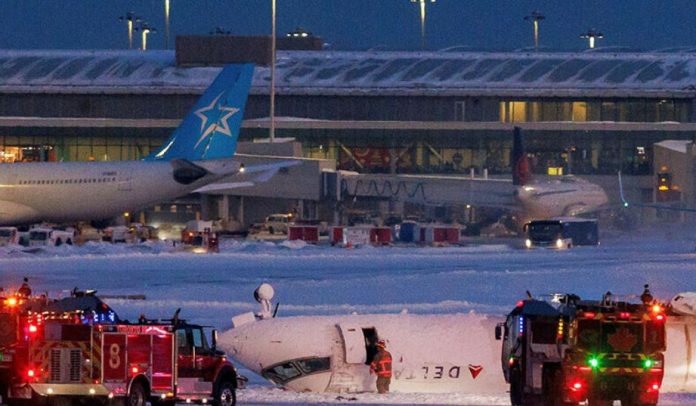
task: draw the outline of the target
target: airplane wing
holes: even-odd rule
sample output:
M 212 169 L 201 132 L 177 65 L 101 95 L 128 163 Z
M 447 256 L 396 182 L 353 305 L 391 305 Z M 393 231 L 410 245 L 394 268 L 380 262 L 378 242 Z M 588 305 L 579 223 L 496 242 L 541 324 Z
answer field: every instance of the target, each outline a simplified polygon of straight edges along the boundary
M 258 173 L 258 175 L 250 179 L 241 181 L 216 183 L 209 184 L 195 190 L 194 193 L 208 192 L 233 189 L 237 188 L 252 187 L 259 183 L 267 182 L 282 169 L 294 166 L 300 164 L 300 160 L 286 160 L 278 162 L 263 164 L 243 166 L 240 170 L 240 174 L 249 174 Z
M 625 197 L 624 192 L 621 174 L 621 171 L 618 171 L 618 176 L 620 192 L 620 198 L 624 207 L 626 208 L 630 207 L 649 208 L 653 208 L 657 210 L 663 210 L 685 212 L 696 212 L 696 208 L 682 207 L 678 207 L 666 205 L 656 204 L 632 203 L 627 201 Z

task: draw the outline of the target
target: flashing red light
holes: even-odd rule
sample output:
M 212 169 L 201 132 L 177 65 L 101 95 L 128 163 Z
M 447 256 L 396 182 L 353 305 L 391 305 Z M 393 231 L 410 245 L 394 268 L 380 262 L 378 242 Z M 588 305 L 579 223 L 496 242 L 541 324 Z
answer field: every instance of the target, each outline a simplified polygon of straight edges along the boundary
M 585 314 L 584 312 L 584 317 L 589 319 L 593 319 L 595 317 L 595 313 L 591 312 L 586 312 Z
M 32 369 L 31 369 L 27 371 L 27 375 L 29 378 L 33 378 L 35 375 L 35 371 Z
M 510 366 L 514 365 L 515 361 L 514 357 L 510 357 L 508 361 L 509 365 Z
M 579 370 L 585 372 L 591 371 L 592 369 L 591 367 L 587 366 L 583 366 L 579 367 Z
M 525 301 L 521 300 L 517 302 L 516 307 L 520 307 L 524 306 L 524 302 Z
M 658 304 L 656 304 L 652 306 L 652 311 L 655 313 L 660 313 L 662 310 L 661 306 Z
M 29 325 L 28 330 L 31 333 L 36 333 L 38 330 L 37 326 L 35 325 Z
M 629 319 L 630 317 L 630 313 L 626 312 L 621 312 L 619 316 L 620 316 L 621 319 Z
M 575 391 L 581 390 L 583 387 L 583 383 L 579 381 L 577 381 L 572 384 L 572 389 Z
M 665 317 L 663 314 L 659 314 L 655 316 L 655 319 L 658 321 L 662 321 L 666 318 Z
M 132 369 L 132 373 L 135 374 L 137 374 L 139 371 L 138 367 L 133 367 Z
M 651 385 L 651 389 L 656 391 L 659 390 L 660 387 L 659 383 L 654 383 Z
M 13 297 L 11 297 L 6 300 L 6 304 L 11 307 L 17 306 L 18 302 L 17 298 Z

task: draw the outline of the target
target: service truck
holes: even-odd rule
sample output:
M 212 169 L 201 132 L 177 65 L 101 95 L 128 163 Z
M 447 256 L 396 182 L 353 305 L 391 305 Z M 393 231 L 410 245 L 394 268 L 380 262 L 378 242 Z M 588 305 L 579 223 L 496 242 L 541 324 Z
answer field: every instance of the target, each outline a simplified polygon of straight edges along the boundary
M 622 405 L 656 405 L 663 377 L 666 317 L 663 306 L 653 301 L 638 304 L 615 300 L 609 293 L 600 301 L 582 301 L 577 295 L 552 295 L 545 300 L 529 298 L 519 301 L 503 323 L 496 326 L 496 338 L 503 340 L 501 358 L 504 377 L 510 388 L 510 400 L 513 405 L 575 405 L 586 401 L 591 405 L 611 405 L 614 400 L 620 400 Z
M 72 245 L 76 234 L 74 229 L 61 230 L 57 229 L 41 227 L 31 228 L 29 232 L 29 246 L 33 247 L 36 246 L 60 246 L 64 244 Z
M 524 225 L 524 229 L 526 237 L 525 244 L 526 248 L 543 247 L 561 249 L 571 248 L 575 246 L 586 245 L 599 245 L 599 239 L 598 224 L 596 219 L 590 219 L 570 217 L 563 217 L 543 220 L 534 220 L 529 222 Z
M 20 403 L 41 404 L 45 402 L 63 404 L 91 402 L 124 402 L 132 406 L 144 406 L 149 402 L 153 404 L 173 404 L 178 401 L 187 403 L 194 402 L 230 406 L 236 403 L 236 389 L 243 381 L 224 353 L 216 348 L 217 334 L 213 329 L 211 346 L 206 338 L 203 327 L 178 319 L 178 313 L 172 320 L 150 320 L 142 318 L 135 323 L 120 320 L 114 311 L 90 292 L 75 292 L 70 298 L 47 302 L 37 310 L 16 312 L 13 335 L 7 348 L 3 348 L 11 357 L 4 356 L 4 372 L 0 374 L 4 400 L 11 405 Z M 11 298 L 19 303 L 25 299 Z

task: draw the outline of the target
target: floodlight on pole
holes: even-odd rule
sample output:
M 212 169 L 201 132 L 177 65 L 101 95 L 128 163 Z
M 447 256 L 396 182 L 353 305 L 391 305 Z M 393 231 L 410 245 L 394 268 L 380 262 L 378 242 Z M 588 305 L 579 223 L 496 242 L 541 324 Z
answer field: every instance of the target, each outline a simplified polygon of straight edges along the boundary
M 411 0 L 412 3 L 418 3 L 420 8 L 420 17 L 421 39 L 421 48 L 425 50 L 426 44 L 426 7 L 427 3 L 435 3 L 437 0 Z
M 594 29 L 590 29 L 585 33 L 581 34 L 580 37 L 582 39 L 587 39 L 588 41 L 588 45 L 590 49 L 595 49 L 596 39 L 603 39 L 604 37 L 603 33 L 600 32 Z
M 169 49 L 170 24 L 170 0 L 164 0 L 165 18 L 165 49 Z
M 147 50 L 147 38 L 148 34 L 155 33 L 157 32 L 155 28 L 151 27 L 147 22 L 144 22 L 134 29 L 137 31 L 141 31 L 141 48 L 143 51 Z
M 534 43 L 534 47 L 537 51 L 539 47 L 539 21 L 545 20 L 545 16 L 540 13 L 539 11 L 535 10 L 529 16 L 525 16 L 524 19 L 526 21 L 533 21 Z
M 134 24 L 141 22 L 140 17 L 135 14 L 133 11 L 127 13 L 123 16 L 118 17 L 119 21 L 127 23 L 128 37 L 128 48 L 132 50 L 133 44 L 133 38 Z
M 272 16 L 271 53 L 271 73 L 270 105 L 270 117 L 269 140 L 272 144 L 275 139 L 275 93 L 276 71 L 276 0 L 271 0 Z

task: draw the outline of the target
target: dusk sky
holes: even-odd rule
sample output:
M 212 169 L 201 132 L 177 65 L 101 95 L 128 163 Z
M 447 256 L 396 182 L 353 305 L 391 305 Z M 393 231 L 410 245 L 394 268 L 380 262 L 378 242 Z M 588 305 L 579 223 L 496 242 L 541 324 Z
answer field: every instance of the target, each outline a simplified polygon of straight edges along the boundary
M 592 27 L 604 33 L 605 39 L 599 41 L 599 46 L 621 46 L 646 50 L 696 45 L 696 3 L 692 0 L 537 0 L 438 0 L 433 4 L 428 4 L 428 49 L 439 49 L 460 45 L 475 49 L 496 50 L 510 50 L 533 46 L 532 24 L 522 18 L 536 9 L 547 17 L 541 23 L 540 46 L 551 49 L 578 50 L 587 46 L 578 36 Z M 117 18 L 132 10 L 159 30 L 149 37 L 149 48 L 164 48 L 164 0 L 1 0 L 0 5 L 0 48 L 67 49 L 127 49 L 126 25 Z M 282 34 L 300 26 L 320 36 L 335 49 L 364 49 L 415 50 L 420 49 L 419 6 L 407 0 L 278 0 L 278 33 Z M 270 34 L 270 0 L 171 0 L 172 8 L 171 24 L 172 36 L 184 34 L 207 34 L 218 25 L 236 35 Z

